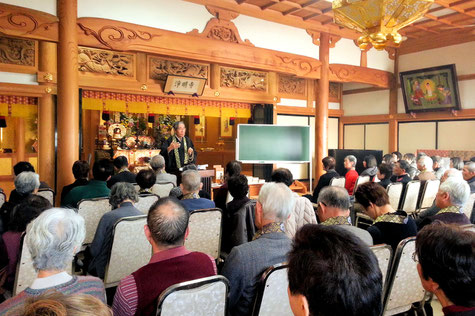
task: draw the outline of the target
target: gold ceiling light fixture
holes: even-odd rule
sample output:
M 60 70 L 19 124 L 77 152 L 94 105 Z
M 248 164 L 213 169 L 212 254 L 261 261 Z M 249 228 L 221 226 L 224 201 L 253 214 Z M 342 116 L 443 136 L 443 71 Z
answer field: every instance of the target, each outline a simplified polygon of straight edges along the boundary
M 363 34 L 357 40 L 358 47 L 363 50 L 367 49 L 370 43 L 378 50 L 382 50 L 389 44 L 398 47 L 404 38 L 397 31 L 414 22 L 423 16 L 434 2 L 434 0 L 333 0 L 332 6 L 335 23 Z

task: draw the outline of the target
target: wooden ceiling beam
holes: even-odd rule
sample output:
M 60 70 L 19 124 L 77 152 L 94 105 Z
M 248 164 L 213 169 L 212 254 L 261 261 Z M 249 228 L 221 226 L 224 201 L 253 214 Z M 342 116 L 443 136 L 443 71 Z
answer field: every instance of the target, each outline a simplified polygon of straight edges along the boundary
M 473 0 L 457 0 L 459 1 L 455 1 L 451 3 L 449 3 L 449 7 L 457 6 L 465 3 L 471 2 Z
M 446 3 L 441 0 L 435 0 L 435 3 L 446 8 L 451 9 L 458 12 L 462 14 L 465 14 L 470 16 L 475 17 L 475 13 L 468 12 L 465 12 L 466 10 L 456 7 L 457 6 L 452 7 L 447 3 Z
M 275 5 L 281 3 L 277 0 L 270 0 L 271 2 L 262 6 L 260 6 L 260 8 L 261 10 L 265 10 L 270 8 Z

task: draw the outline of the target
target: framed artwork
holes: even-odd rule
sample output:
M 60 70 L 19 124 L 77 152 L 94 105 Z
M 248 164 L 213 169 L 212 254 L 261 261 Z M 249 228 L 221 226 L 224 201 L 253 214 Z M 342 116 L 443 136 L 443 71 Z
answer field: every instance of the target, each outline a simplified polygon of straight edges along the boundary
M 457 110 L 461 109 L 456 70 L 455 64 L 441 66 L 409 71 L 400 73 L 400 78 L 401 86 L 406 113 L 417 112 L 422 112 L 444 110 Z
M 199 141 L 206 141 L 206 117 L 204 116 L 200 116 L 200 124 L 194 124 L 195 132 L 195 139 Z
M 233 136 L 233 126 L 229 124 L 229 118 L 223 117 L 221 118 L 220 119 L 220 136 L 223 138 L 232 138 Z
M 172 92 L 175 94 L 198 95 L 202 95 L 206 82 L 206 78 L 201 78 L 189 77 L 173 75 L 168 75 L 165 84 L 164 92 L 167 93 Z

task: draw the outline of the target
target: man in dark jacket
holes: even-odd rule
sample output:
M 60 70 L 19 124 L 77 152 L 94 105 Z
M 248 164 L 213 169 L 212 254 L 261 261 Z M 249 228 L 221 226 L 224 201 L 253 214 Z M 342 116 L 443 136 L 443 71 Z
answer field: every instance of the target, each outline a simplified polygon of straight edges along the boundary
M 73 164 L 72 171 L 74 176 L 76 180 L 71 184 L 63 187 L 63 189 L 61 193 L 61 203 L 63 203 L 63 201 L 67 194 L 74 188 L 78 186 L 82 186 L 88 184 L 88 174 L 90 169 L 89 164 L 85 161 L 78 160 Z
M 136 175 L 128 170 L 128 161 L 126 157 L 124 156 L 120 156 L 116 158 L 115 158 L 113 162 L 115 171 L 116 169 L 116 174 L 111 177 L 107 182 L 107 187 L 110 188 L 117 182 L 121 182 L 136 183 Z
M 330 185 L 331 180 L 335 177 L 339 177 L 339 175 L 335 170 L 336 162 L 334 158 L 330 156 L 329 156 L 322 159 L 323 166 L 326 173 L 320 177 L 317 185 L 314 190 L 313 195 L 311 199 L 313 203 L 317 203 L 319 192 L 325 187 Z

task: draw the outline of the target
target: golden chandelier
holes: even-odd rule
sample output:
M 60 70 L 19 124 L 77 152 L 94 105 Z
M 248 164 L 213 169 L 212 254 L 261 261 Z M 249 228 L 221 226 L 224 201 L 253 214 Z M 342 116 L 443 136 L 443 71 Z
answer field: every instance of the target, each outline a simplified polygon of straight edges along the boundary
M 402 42 L 402 36 L 397 32 L 402 28 L 414 22 L 423 16 L 434 2 L 434 0 L 334 0 L 332 6 L 335 23 L 364 34 L 358 38 L 357 43 L 361 50 L 365 50 L 370 42 L 377 50 L 382 50 L 390 43 L 397 47 Z

